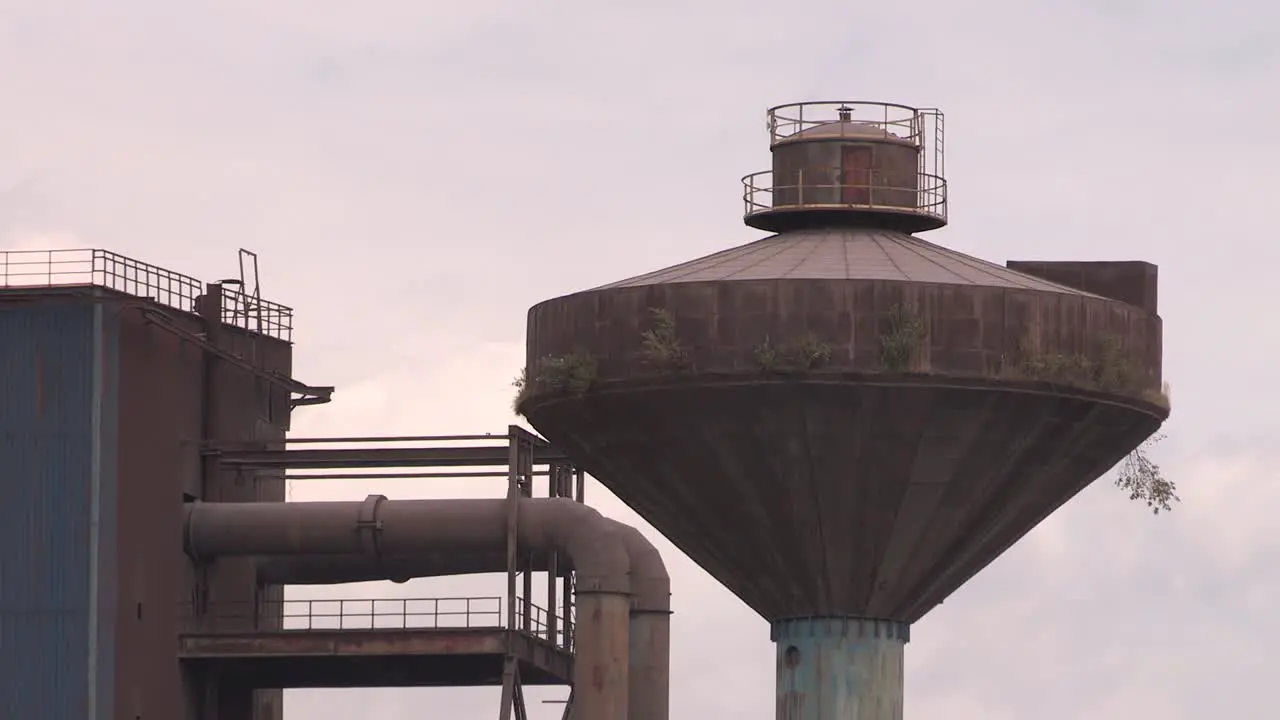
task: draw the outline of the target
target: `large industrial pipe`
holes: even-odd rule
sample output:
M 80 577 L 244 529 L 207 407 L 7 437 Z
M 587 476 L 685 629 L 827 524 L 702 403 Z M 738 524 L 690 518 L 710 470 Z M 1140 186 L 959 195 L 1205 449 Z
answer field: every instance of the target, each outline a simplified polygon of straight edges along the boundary
M 659 551 L 635 527 L 614 522 L 630 557 L 631 571 L 632 604 L 629 627 L 629 720 L 669 720 L 670 670 L 670 578 Z
M 630 561 L 630 586 L 632 598 L 629 628 L 629 720 L 669 720 L 670 648 L 670 579 L 659 551 L 636 528 L 605 518 L 625 545 Z M 450 551 L 378 559 L 363 555 L 267 557 L 258 560 L 258 577 L 260 582 L 272 584 L 336 584 L 377 580 L 403 581 L 411 578 L 460 574 L 502 572 L 506 567 L 505 553 L 496 551 L 465 553 Z M 503 541 L 503 535 L 492 539 L 495 547 Z
M 361 554 L 339 555 L 270 556 L 255 558 L 257 579 L 261 585 L 331 585 L 378 581 L 404 582 L 417 578 L 505 572 L 507 568 L 506 548 L 496 549 L 506 539 L 494 538 L 495 550 L 483 552 L 457 552 L 445 550 L 426 552 L 411 556 L 386 556 L 375 558 Z M 550 571 L 545 553 L 534 556 L 531 569 L 535 571 Z M 568 556 L 560 556 L 557 570 L 562 573 L 573 568 Z
M 391 500 L 374 495 L 362 502 L 248 503 L 192 503 L 187 506 L 186 551 L 195 558 L 231 555 L 311 555 L 322 554 L 402 557 L 448 549 L 464 552 L 488 552 L 507 534 L 507 500 Z M 584 720 L 626 720 L 628 713 L 630 582 L 631 564 L 627 541 L 616 525 L 591 508 L 566 498 L 520 499 L 517 543 L 526 550 L 563 552 L 575 566 L 578 615 L 576 644 L 574 716 Z

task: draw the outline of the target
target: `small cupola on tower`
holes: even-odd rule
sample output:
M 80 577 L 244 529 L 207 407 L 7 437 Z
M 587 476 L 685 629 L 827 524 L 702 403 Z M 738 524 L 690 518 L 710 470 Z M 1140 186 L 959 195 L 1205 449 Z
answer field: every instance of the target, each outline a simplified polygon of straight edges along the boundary
M 814 227 L 873 227 L 911 232 L 935 229 L 946 225 L 946 184 L 943 174 L 943 117 L 941 111 L 876 102 L 840 101 L 799 103 L 774 107 L 767 112 L 771 139 L 772 169 L 744 177 L 745 223 L 755 228 L 775 232 Z

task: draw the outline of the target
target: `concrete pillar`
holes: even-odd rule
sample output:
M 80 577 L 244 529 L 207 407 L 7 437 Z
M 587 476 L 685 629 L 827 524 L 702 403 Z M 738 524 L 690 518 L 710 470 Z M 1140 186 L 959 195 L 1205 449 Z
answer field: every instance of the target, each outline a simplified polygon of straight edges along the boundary
M 903 720 L 903 683 L 905 643 L 910 639 L 907 624 L 892 621 L 851 618 L 807 618 L 776 621 L 771 633 L 777 646 L 777 720 Z

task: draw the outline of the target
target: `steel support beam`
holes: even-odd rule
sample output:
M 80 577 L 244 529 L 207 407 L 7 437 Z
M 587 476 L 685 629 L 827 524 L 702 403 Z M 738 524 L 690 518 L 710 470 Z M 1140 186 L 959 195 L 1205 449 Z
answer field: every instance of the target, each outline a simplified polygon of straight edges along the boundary
M 509 447 L 505 445 L 475 447 L 360 448 L 269 450 L 212 450 L 209 454 L 224 466 L 242 468 L 267 469 L 327 469 L 413 467 L 495 467 L 508 465 L 509 459 Z M 535 464 L 565 463 L 567 458 L 554 448 L 533 446 L 533 460 Z

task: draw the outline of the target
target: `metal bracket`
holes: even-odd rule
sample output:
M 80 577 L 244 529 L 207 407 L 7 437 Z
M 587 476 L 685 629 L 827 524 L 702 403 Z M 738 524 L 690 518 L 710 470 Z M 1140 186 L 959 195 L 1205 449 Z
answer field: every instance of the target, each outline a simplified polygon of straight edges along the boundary
M 309 386 L 281 373 L 264 370 L 236 355 L 181 327 L 168 315 L 153 309 L 142 309 L 143 316 L 150 323 L 195 345 L 229 363 L 276 386 L 300 397 L 291 399 L 291 407 L 329 403 L 335 388 L 331 386 Z

